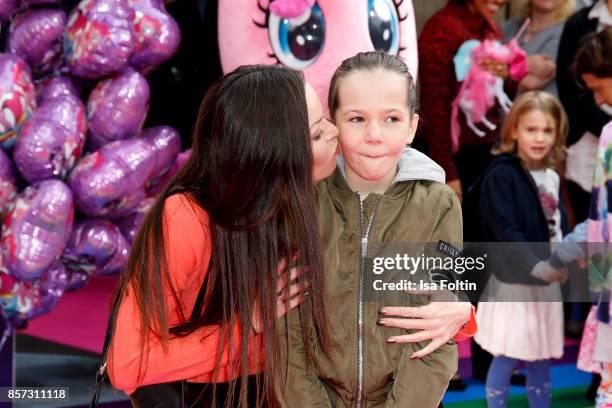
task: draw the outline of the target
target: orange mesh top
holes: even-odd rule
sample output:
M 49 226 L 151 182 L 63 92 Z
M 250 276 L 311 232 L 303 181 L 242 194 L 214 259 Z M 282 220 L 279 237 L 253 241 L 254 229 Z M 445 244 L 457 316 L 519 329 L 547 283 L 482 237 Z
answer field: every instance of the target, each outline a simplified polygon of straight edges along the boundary
M 220 337 L 219 325 L 202 327 L 185 337 L 171 337 L 164 351 L 158 337 L 149 332 L 150 355 L 143 367 L 143 374 L 138 378 L 140 359 L 140 322 L 139 311 L 130 287 L 120 305 L 112 343 L 108 356 L 108 372 L 113 385 L 129 394 L 133 393 L 139 386 L 187 379 L 192 382 L 225 382 L 240 375 L 241 371 L 234 362 L 231 371 L 229 348 L 225 344 L 217 376 L 213 377 Z M 182 323 L 180 310 L 189 319 L 198 293 L 206 275 L 211 254 L 210 234 L 207 213 L 186 195 L 179 194 L 166 199 L 163 213 L 164 235 L 169 272 L 179 299 L 177 304 L 168 284 L 165 288 L 166 311 L 170 328 Z M 249 349 L 257 351 L 249 355 L 249 375 L 261 371 L 261 336 L 252 336 Z M 237 322 L 233 330 L 232 362 L 239 360 L 240 331 Z

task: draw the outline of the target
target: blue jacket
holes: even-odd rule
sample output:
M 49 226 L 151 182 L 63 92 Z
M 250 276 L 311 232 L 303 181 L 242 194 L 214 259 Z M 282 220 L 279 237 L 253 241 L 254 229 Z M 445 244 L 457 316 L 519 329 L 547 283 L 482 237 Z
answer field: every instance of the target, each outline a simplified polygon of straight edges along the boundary
M 487 265 L 489 270 L 502 282 L 535 285 L 548 285 L 542 280 L 532 277 L 530 273 L 534 265 L 541 260 L 547 260 L 550 254 L 550 246 L 541 244 L 529 244 L 550 242 L 550 233 L 546 218 L 541 204 L 537 187 L 529 172 L 523 167 L 519 158 L 513 154 L 503 154 L 494 158 L 483 179 L 480 193 L 479 206 L 483 222 L 484 239 L 488 242 L 512 242 L 501 249 L 497 246 L 489 248 Z M 563 219 L 563 212 L 560 199 L 559 203 Z

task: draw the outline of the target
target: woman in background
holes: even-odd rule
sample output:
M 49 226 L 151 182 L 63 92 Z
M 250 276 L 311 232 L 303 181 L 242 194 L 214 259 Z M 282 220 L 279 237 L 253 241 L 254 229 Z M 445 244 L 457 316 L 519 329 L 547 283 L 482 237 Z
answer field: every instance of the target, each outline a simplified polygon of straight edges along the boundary
M 556 63 L 561 35 L 565 21 L 573 12 L 574 8 L 573 0 L 525 0 L 519 7 L 519 16 L 511 19 L 504 23 L 502 28 L 506 42 L 515 37 L 528 17 L 530 22 L 525 32 L 519 39 L 519 45 L 529 54 L 528 75 L 519 82 L 519 91 L 523 91 L 541 89 L 558 98 L 558 92 L 555 78 L 556 74 Z

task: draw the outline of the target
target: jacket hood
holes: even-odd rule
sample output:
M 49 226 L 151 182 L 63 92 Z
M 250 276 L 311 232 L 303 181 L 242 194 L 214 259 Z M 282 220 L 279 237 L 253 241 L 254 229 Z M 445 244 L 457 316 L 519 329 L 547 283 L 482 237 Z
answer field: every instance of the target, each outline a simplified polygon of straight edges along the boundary
M 418 180 L 424 180 L 445 183 L 445 173 L 441 166 L 424 154 L 413 148 L 406 147 L 402 152 L 398 165 L 398 171 L 396 176 L 393 181 L 394 184 L 401 181 Z M 341 154 L 337 159 L 337 165 L 341 172 L 344 179 L 346 179 L 344 158 Z

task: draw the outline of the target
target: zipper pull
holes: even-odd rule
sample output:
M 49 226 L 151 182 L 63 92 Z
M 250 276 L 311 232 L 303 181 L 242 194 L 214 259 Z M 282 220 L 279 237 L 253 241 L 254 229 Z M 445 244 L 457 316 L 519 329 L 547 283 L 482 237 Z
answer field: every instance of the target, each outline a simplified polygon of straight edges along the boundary
M 364 237 L 361 239 L 361 243 L 362 257 L 365 257 L 367 252 L 367 248 L 368 240 L 366 237 Z

